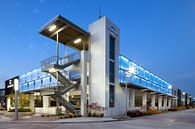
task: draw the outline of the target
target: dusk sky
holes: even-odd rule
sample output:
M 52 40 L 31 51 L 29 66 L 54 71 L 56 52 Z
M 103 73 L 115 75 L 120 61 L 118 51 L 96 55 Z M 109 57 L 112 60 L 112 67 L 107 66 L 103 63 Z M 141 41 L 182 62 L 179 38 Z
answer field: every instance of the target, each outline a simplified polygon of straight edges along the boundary
M 121 55 L 124 55 L 157 75 L 173 85 L 195 96 L 195 0 L 30 0 L 1 0 L 0 9 L 0 57 L 1 61 L 0 66 L 0 87 L 4 87 L 4 81 L 9 78 L 32 70 L 40 66 L 40 61 L 48 57 L 56 54 L 56 43 L 53 41 L 39 34 L 38 31 L 42 26 L 54 17 L 59 14 L 73 22 L 88 32 L 88 25 L 97 20 L 99 15 L 98 8 L 102 8 L 102 15 L 106 16 L 116 24 L 120 29 L 120 51 Z M 72 53 L 72 49 L 68 49 L 68 53 Z M 64 52 L 61 48 L 61 54 Z

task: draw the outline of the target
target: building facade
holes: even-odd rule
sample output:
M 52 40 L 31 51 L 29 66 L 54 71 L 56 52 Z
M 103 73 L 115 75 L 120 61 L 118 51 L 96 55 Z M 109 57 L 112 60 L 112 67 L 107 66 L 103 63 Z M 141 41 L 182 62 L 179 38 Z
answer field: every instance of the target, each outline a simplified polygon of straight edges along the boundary
M 104 113 L 104 116 L 113 116 L 124 115 L 129 110 L 137 110 L 137 109 L 145 111 L 149 107 L 161 110 L 166 110 L 174 106 L 185 106 L 189 105 L 191 96 L 174 87 L 169 83 L 132 61 L 128 58 L 120 54 L 120 29 L 110 20 L 106 17 L 102 17 L 102 18 L 89 25 L 89 32 L 87 32 L 63 17 L 59 15 L 53 19 L 41 28 L 39 32 L 40 34 L 56 41 L 57 47 L 57 54 L 42 61 L 40 67 L 30 72 L 18 76 L 19 82 L 19 92 L 29 95 L 30 108 L 36 113 L 48 113 L 55 114 L 59 112 L 66 113 L 70 112 L 79 113 L 84 116 L 85 116 L 90 112 Z M 67 56 L 65 51 L 64 57 L 59 57 L 59 43 L 63 44 L 65 48 L 70 47 L 78 51 L 79 52 Z M 89 108 L 91 104 L 101 107 L 101 110 L 95 111 Z M 7 105 L 9 105 L 9 99 L 7 99 Z

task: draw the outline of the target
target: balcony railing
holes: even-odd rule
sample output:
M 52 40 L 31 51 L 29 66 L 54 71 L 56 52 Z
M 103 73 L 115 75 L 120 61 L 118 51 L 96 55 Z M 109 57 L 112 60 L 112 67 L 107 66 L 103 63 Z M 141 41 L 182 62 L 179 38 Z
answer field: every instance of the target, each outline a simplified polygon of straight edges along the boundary
M 59 58 L 59 59 L 58 61 L 57 56 L 52 56 L 45 59 L 41 61 L 41 68 L 47 67 L 51 65 L 64 65 L 80 59 L 80 53 L 78 52 L 76 53 L 74 53 L 65 57 Z

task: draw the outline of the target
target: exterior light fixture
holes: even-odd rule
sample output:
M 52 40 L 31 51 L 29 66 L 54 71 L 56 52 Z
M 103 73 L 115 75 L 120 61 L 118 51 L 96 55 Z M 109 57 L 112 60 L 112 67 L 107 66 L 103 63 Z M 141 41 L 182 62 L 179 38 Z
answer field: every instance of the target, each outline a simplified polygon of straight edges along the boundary
M 185 95 L 185 92 L 181 93 L 184 95 Z
M 17 91 L 19 90 L 19 80 L 18 79 L 14 79 L 14 90 Z
M 17 77 L 15 80 L 14 78 L 14 83 L 15 97 L 15 120 L 18 120 L 18 96 L 19 84 L 19 80 Z
M 56 25 L 52 25 L 49 29 L 49 31 L 53 31 L 56 27 Z
M 52 67 L 53 68 L 49 68 L 49 72 L 53 73 L 58 71 L 58 69 L 56 69 Z
M 75 40 L 74 41 L 75 45 L 76 44 L 81 42 L 81 38 L 79 38 Z
M 129 71 L 131 74 L 135 74 L 135 72 L 136 72 L 134 67 L 130 67 L 129 70 Z
M 168 89 L 171 89 L 173 87 L 170 85 L 169 84 Z

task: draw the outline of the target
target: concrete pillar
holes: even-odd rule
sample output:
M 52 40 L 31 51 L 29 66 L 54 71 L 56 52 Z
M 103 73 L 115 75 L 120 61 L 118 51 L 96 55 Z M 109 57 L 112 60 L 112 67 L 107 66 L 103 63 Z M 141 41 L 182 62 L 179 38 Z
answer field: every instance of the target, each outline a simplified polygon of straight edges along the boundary
M 86 116 L 87 114 L 87 52 L 84 50 L 82 50 L 81 53 L 81 84 L 80 82 L 81 88 L 81 114 L 82 116 Z
M 147 106 L 146 108 L 147 104 L 147 93 L 145 92 L 143 92 L 142 97 L 142 106 L 145 112 L 146 110 Z
M 63 98 L 69 102 L 69 92 L 65 93 L 67 94 L 62 95 Z M 65 107 L 63 106 L 60 108 L 62 109 L 62 113 L 65 114 L 67 113 L 67 111 Z
M 49 96 L 43 96 L 43 108 L 48 108 L 50 105 Z
M 158 96 L 158 110 L 161 110 L 162 106 L 162 96 Z
M 6 100 L 7 104 L 6 103 L 7 106 L 7 111 L 9 111 L 11 107 L 11 102 L 10 97 L 7 97 L 7 102 Z
M 151 95 L 152 99 L 151 97 L 151 107 L 154 108 L 155 108 L 155 103 L 156 95 Z
M 130 88 L 129 92 L 130 98 L 130 108 L 134 109 L 135 107 L 135 90 L 131 88 Z
M 168 101 L 168 108 L 171 108 L 172 98 L 169 98 Z
M 173 106 L 178 106 L 178 97 L 176 97 L 175 101 L 175 105 Z
M 167 96 L 164 96 L 164 108 L 166 111 L 167 107 Z
M 35 108 L 34 101 L 34 94 L 33 94 L 31 95 L 30 96 L 30 102 L 29 106 L 30 104 L 30 109 L 31 109 L 33 113 Z

